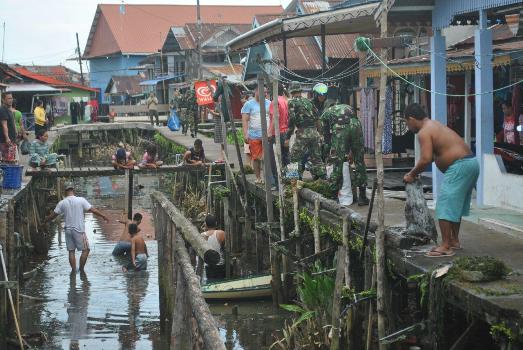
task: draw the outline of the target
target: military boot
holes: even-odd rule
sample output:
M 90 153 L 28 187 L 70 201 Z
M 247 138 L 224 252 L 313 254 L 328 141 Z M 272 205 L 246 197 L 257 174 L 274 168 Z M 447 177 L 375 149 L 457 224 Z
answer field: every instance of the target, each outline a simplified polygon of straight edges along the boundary
M 362 186 L 358 188 L 360 189 L 359 190 L 358 205 L 361 206 L 365 206 L 369 204 L 369 200 L 366 195 L 366 186 Z

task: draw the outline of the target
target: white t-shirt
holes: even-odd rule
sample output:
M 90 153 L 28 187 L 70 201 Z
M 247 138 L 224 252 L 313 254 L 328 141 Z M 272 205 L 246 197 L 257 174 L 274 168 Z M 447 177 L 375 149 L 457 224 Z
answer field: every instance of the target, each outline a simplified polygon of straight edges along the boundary
M 261 117 L 260 104 L 253 98 L 246 102 L 242 108 L 241 113 L 244 114 L 249 114 L 248 131 L 248 135 L 250 139 L 262 139 L 262 134 Z M 269 111 L 270 101 L 266 99 L 265 102 L 266 109 L 266 113 L 267 127 L 269 127 Z
M 55 213 L 64 216 L 65 225 L 64 225 L 66 229 L 73 229 L 79 232 L 85 232 L 84 213 L 92 208 L 91 204 L 83 197 L 77 197 L 73 195 L 71 196 L 66 196 L 63 200 L 59 202 L 54 210 Z

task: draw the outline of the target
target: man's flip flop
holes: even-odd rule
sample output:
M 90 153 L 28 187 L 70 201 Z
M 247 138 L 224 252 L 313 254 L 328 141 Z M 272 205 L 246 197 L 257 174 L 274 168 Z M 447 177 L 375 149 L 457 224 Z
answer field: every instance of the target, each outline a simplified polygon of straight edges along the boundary
M 460 246 L 458 247 L 450 247 L 450 249 L 455 250 L 460 250 L 464 249 Z
M 443 252 L 435 250 L 431 250 L 425 254 L 425 257 L 432 258 L 451 257 L 455 255 L 455 252 L 451 250 L 452 251 L 447 252 Z M 438 255 L 433 255 L 436 254 Z

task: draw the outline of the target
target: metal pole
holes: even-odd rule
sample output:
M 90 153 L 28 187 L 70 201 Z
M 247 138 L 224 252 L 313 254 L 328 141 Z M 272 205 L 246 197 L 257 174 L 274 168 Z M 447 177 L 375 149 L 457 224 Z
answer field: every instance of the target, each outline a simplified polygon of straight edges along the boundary
M 163 67 L 163 50 L 161 49 L 159 49 L 160 55 L 160 67 L 162 78 L 162 88 L 163 92 L 162 95 L 163 99 L 163 103 L 168 103 L 166 96 L 165 81 L 164 77 L 163 76 L 164 72 Z
M 76 33 L 77 49 L 79 66 L 80 66 L 81 84 L 84 85 L 85 85 L 85 81 L 84 79 L 82 63 L 81 54 L 79 43 L 79 38 L 78 33 Z
M 197 0 L 197 41 L 198 61 L 198 79 L 201 80 L 202 78 L 202 71 L 201 66 L 202 62 L 201 53 L 201 27 L 200 6 L 200 2 L 201 1 Z

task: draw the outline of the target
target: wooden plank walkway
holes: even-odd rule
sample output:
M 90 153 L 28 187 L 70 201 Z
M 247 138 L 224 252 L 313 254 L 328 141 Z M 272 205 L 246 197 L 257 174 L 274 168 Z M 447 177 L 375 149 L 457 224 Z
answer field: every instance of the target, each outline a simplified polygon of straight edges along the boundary
M 28 169 L 25 174 L 26 176 L 37 177 L 81 177 L 102 176 L 125 175 L 125 170 L 121 169 L 115 169 L 112 167 L 74 167 L 72 168 L 64 168 L 43 170 L 36 170 Z M 136 167 L 133 169 L 133 173 L 144 174 L 172 173 L 179 172 L 199 172 L 206 171 L 206 166 L 184 165 L 165 165 L 155 169 L 141 168 Z M 223 164 L 214 164 L 213 167 L 223 167 Z

